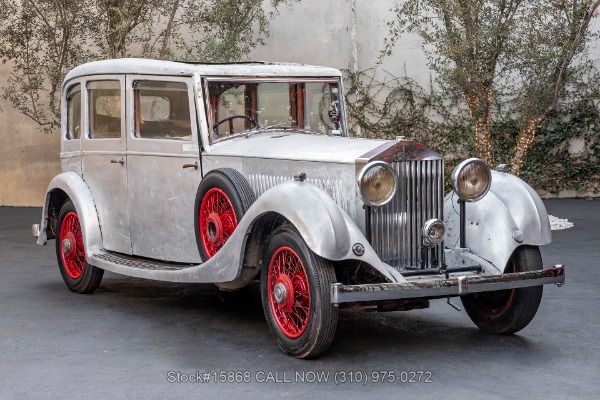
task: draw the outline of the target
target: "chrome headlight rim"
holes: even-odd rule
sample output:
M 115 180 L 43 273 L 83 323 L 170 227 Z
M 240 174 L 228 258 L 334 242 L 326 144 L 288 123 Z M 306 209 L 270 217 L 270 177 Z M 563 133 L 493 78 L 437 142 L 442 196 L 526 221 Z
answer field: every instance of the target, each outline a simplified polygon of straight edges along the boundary
M 388 162 L 382 161 L 371 161 L 361 168 L 357 176 L 357 182 L 359 195 L 363 202 L 369 206 L 376 207 L 384 206 L 390 202 L 396 194 L 398 185 L 398 177 L 396 172 Z M 383 201 L 379 203 L 375 203 L 366 198 L 363 193 L 361 186 L 361 182 L 363 181 L 365 175 L 368 171 L 375 167 L 382 167 L 388 170 L 391 174 L 393 180 L 392 191 L 386 197 Z
M 435 218 L 426 221 L 422 228 L 422 237 L 424 245 L 430 247 L 436 246 L 440 244 L 444 241 L 446 228 L 444 223 L 442 220 Z M 435 225 L 441 226 L 442 230 L 442 235 L 438 238 L 432 237 L 429 232 Z
M 476 202 L 482 199 L 489 192 L 491 185 L 492 176 L 490 167 L 482 160 L 478 158 L 470 158 L 463 161 L 456 166 L 453 171 L 451 175 L 451 182 L 453 190 L 458 196 L 462 200 L 466 202 Z M 481 192 L 478 196 L 472 197 L 468 197 L 461 193 L 460 187 L 458 181 L 461 172 L 470 164 L 477 164 L 481 166 L 487 171 L 488 181 L 484 191 Z

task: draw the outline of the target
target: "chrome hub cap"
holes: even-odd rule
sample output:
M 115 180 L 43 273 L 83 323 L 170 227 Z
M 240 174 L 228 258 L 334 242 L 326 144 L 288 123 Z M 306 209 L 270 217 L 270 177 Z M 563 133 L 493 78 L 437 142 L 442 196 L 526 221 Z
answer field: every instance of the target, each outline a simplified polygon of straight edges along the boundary
M 277 283 L 274 287 L 273 291 L 275 300 L 278 304 L 282 304 L 285 301 L 286 297 L 286 289 L 284 284 L 282 283 Z
M 65 238 L 62 242 L 62 249 L 64 254 L 67 255 L 70 253 L 71 249 L 72 246 L 71 241 L 69 238 Z

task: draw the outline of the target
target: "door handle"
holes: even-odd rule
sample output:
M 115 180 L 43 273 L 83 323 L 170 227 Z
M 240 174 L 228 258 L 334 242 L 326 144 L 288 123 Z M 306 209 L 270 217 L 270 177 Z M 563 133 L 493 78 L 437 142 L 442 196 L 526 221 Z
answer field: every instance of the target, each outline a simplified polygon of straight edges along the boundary
M 197 170 L 198 168 L 198 162 L 193 163 L 195 164 L 184 164 L 182 168 L 184 169 L 189 168 L 193 168 Z
M 116 164 L 124 165 L 124 160 L 122 157 L 120 160 L 116 160 L 114 159 L 110 161 L 111 163 Z

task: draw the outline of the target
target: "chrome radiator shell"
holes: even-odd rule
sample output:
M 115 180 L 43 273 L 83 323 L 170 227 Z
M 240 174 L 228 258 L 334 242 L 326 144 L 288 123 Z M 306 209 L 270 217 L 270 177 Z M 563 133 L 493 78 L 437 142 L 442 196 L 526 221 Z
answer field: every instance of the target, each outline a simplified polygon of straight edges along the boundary
M 432 247 L 423 246 L 422 235 L 422 228 L 426 221 L 433 218 L 443 220 L 444 176 L 444 160 L 440 157 L 428 157 L 428 159 L 407 159 L 395 161 L 390 160 L 390 164 L 398 174 L 399 182 L 399 189 L 393 199 L 383 207 L 366 207 L 366 222 L 371 244 L 382 261 L 400 270 L 409 269 L 422 269 L 439 267 L 443 261 L 443 243 Z

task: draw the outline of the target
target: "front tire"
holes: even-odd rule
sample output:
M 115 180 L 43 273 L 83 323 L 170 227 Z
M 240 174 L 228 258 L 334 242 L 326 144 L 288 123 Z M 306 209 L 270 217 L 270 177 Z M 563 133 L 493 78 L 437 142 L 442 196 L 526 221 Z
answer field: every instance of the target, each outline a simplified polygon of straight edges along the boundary
M 56 251 L 60 272 L 67 286 L 71 291 L 82 294 L 88 294 L 94 292 L 99 285 L 102 279 L 104 270 L 93 266 L 87 263 L 80 220 L 73 203 L 69 200 L 62 207 L 59 213 L 56 229 Z
M 526 327 L 533 319 L 539 307 L 543 292 L 543 286 L 538 286 L 515 289 L 478 293 L 461 297 L 464 308 L 471 319 L 482 331 L 495 334 L 511 334 L 519 331 Z M 538 246 L 521 246 L 514 251 L 505 269 L 505 273 L 530 271 L 542 269 L 542 259 Z
M 328 349 L 334 337 L 338 318 L 338 308 L 331 303 L 331 286 L 336 280 L 334 268 L 330 262 L 313 253 L 308 247 L 297 231 L 288 227 L 280 227 L 274 231 L 268 243 L 263 262 L 261 276 L 261 294 L 264 313 L 270 330 L 282 351 L 298 358 L 314 358 Z

